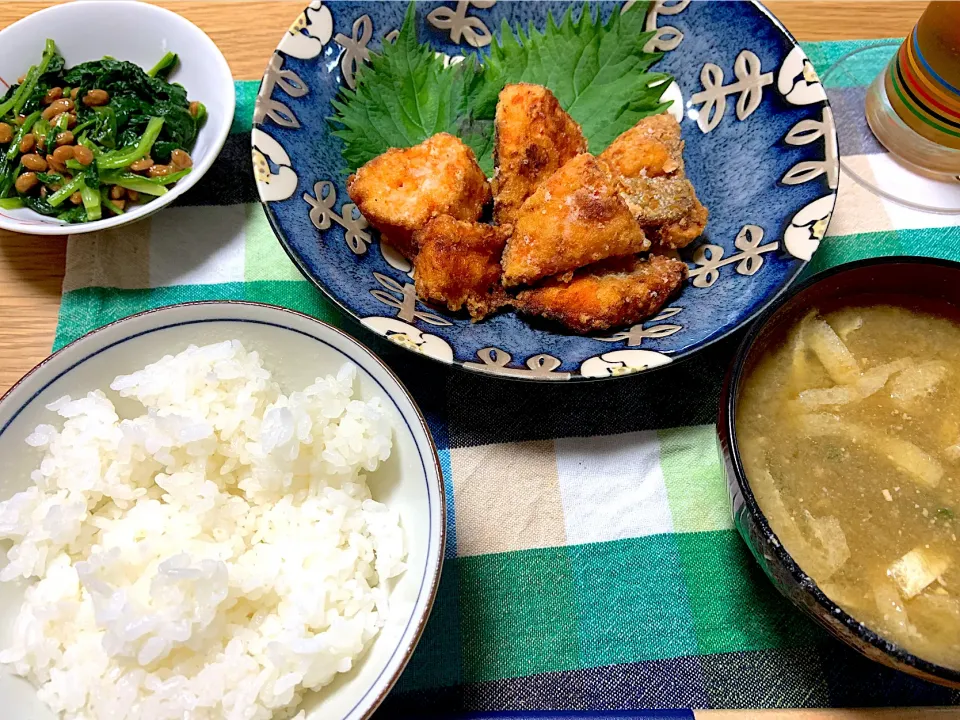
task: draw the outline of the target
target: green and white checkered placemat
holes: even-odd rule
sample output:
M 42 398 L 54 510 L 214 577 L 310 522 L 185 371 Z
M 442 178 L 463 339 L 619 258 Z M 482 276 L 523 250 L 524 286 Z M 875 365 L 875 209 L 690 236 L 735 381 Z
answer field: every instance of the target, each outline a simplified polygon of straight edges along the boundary
M 237 119 L 223 155 L 209 175 L 180 205 L 128 229 L 70 239 L 57 348 L 104 323 L 148 308 L 202 299 L 243 299 L 283 305 L 319 317 L 361 337 L 397 369 L 423 407 L 440 449 L 449 499 L 450 542 L 438 603 L 413 661 L 384 708 L 388 711 L 693 707 L 748 707 L 953 704 L 960 694 L 919 682 L 867 661 L 831 639 L 774 592 L 733 528 L 713 428 L 721 379 L 737 340 L 723 342 L 697 358 L 649 377 L 643 375 L 604 384 L 568 386 L 518 384 L 444 369 L 387 345 L 344 317 L 300 276 L 275 239 L 255 196 L 248 141 L 256 83 L 238 83 Z M 812 265 L 814 270 L 861 257 L 903 253 L 960 259 L 960 232 L 955 219 L 913 212 L 881 200 L 843 177 L 836 216 Z M 891 172 L 891 163 L 863 122 L 864 87 L 836 87 L 829 90 L 846 159 L 862 174 Z M 807 43 L 804 48 L 821 71 L 856 43 Z

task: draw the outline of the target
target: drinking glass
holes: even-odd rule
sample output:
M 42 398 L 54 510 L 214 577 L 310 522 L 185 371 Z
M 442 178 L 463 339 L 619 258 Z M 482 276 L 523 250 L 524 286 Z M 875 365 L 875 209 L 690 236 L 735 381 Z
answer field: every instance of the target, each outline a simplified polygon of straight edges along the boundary
M 867 123 L 874 136 L 892 156 L 897 165 L 888 165 L 888 171 L 874 165 L 872 177 L 840 158 L 844 168 L 853 178 L 879 195 L 919 210 L 943 213 L 960 213 L 960 51 L 960 0 L 936 0 L 929 4 L 910 35 L 901 43 L 883 42 L 856 50 L 839 59 L 823 76 L 827 87 L 866 85 L 865 112 Z M 892 51 L 892 56 L 884 69 L 870 81 L 864 74 L 873 73 Z

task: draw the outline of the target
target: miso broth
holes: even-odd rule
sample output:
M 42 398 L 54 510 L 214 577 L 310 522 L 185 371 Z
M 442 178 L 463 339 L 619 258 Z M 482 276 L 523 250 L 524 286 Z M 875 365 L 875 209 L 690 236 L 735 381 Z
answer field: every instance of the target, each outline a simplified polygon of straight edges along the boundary
M 908 306 L 887 301 L 810 312 L 784 328 L 744 379 L 736 420 L 739 447 L 746 473 L 759 505 L 787 551 L 830 598 L 860 622 L 919 657 L 960 670 L 960 454 L 960 324 L 953 306 Z

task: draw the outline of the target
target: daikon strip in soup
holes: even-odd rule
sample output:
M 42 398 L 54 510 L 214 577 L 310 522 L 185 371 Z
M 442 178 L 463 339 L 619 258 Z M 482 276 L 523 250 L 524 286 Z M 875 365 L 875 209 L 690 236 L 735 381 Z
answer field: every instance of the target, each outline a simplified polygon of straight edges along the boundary
M 759 505 L 786 550 L 827 595 L 857 620 L 923 659 L 960 670 L 960 492 L 960 322 L 953 306 L 888 301 L 815 309 L 785 325 L 747 371 L 740 395 L 736 421 L 739 448 L 747 477 Z

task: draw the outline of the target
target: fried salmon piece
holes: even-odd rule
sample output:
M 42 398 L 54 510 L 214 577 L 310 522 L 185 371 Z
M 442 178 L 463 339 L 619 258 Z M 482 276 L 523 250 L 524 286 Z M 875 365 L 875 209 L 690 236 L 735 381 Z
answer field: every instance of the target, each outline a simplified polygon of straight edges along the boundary
M 623 188 L 622 195 L 639 223 L 650 236 L 656 250 L 679 249 L 689 244 L 702 234 L 708 218 L 708 211 L 699 201 L 693 186 L 686 177 L 682 154 L 684 146 L 679 124 L 673 116 L 664 113 L 642 119 L 632 128 L 616 139 L 600 157 L 608 163 L 620 177 Z
M 503 256 L 503 284 L 507 287 L 533 283 L 545 277 L 565 273 L 610 257 L 622 257 L 647 250 L 651 245 L 618 192 L 619 187 L 606 163 L 588 154 L 581 154 L 568 162 L 540 186 L 521 208 Z
M 586 152 L 587 144 L 580 127 L 562 108 L 550 90 L 542 86 L 522 83 L 505 86 L 499 96 L 495 122 L 497 171 L 493 182 L 495 199 L 494 214 L 497 224 L 513 223 L 522 204 L 540 184 L 576 155 Z
M 679 124 L 673 116 L 667 112 L 642 119 L 633 127 L 620 135 L 599 157 L 625 178 L 646 177 L 654 177 L 683 173 L 684 168 L 682 154 L 684 148 Z
M 381 236 L 408 258 L 413 259 L 418 251 L 412 236 L 415 231 L 425 226 L 430 219 L 443 214 L 448 214 L 459 220 L 474 221 L 480 217 L 484 206 L 491 198 L 489 185 L 470 148 L 450 134 L 440 133 L 413 147 L 405 149 L 392 149 L 368 162 L 348 179 L 347 189 L 352 200 L 369 223 L 381 232 Z
M 703 234 L 708 220 L 708 210 L 694 198 L 694 205 L 689 214 L 680 219 L 649 230 L 655 251 L 660 252 L 679 249 L 687 246 Z
M 621 178 L 621 195 L 641 226 L 649 228 L 677 222 L 691 215 L 699 206 L 693 186 L 687 178 L 676 176 L 659 176 L 655 177 Z
M 520 312 L 544 317 L 558 322 L 578 333 L 606 330 L 614 327 L 635 324 L 655 314 L 682 285 L 688 276 L 685 262 L 662 256 L 651 256 L 647 261 L 632 257 L 606 261 L 578 271 L 569 283 L 554 279 L 547 280 L 542 286 L 520 292 L 517 296 L 514 305 Z
M 506 296 L 500 282 L 502 270 L 500 260 L 511 226 L 494 226 L 458 220 L 448 215 L 440 215 L 432 220 L 414 236 L 419 252 L 414 262 L 416 291 L 419 297 L 427 301 L 442 304 L 453 311 L 458 311 L 465 305 L 473 320 L 479 320 L 502 306 Z

